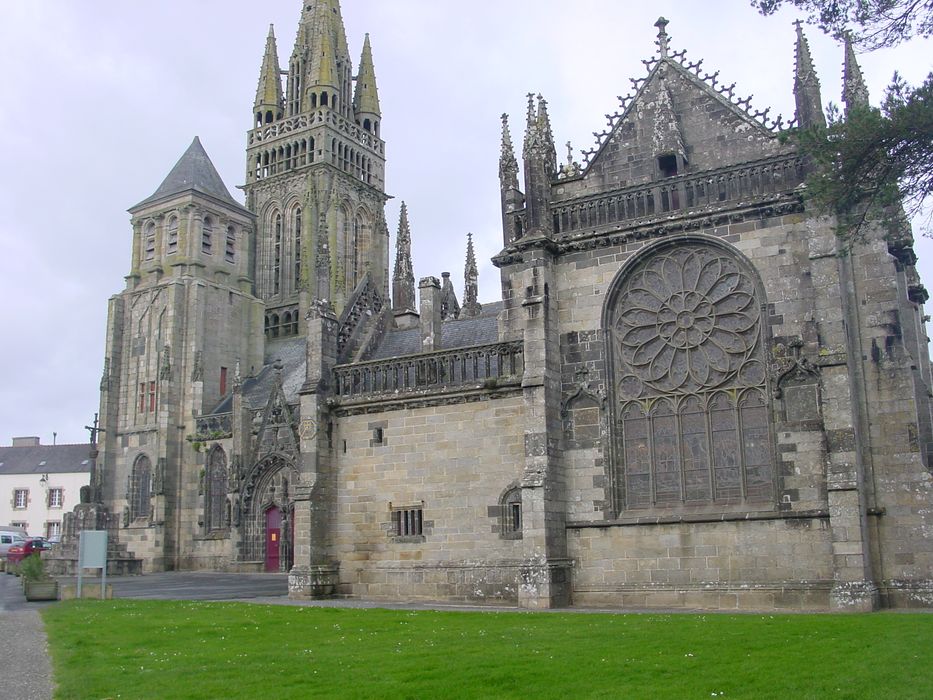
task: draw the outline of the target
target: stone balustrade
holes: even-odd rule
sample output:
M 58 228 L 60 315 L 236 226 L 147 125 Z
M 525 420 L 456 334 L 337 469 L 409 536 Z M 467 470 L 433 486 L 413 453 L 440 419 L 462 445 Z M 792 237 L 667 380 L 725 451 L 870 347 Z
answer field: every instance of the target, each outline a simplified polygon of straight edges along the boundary
M 676 176 L 639 186 L 613 191 L 612 193 L 552 206 L 554 231 L 559 234 L 617 224 L 621 222 L 659 215 L 671 212 L 715 206 L 788 191 L 805 181 L 803 160 L 795 154 L 702 173 Z
M 437 391 L 453 388 L 474 386 L 507 379 L 520 380 L 523 372 L 523 342 L 514 341 L 433 352 L 396 358 L 343 365 L 334 368 L 336 394 L 341 399 L 345 399 L 392 394 L 398 395 Z

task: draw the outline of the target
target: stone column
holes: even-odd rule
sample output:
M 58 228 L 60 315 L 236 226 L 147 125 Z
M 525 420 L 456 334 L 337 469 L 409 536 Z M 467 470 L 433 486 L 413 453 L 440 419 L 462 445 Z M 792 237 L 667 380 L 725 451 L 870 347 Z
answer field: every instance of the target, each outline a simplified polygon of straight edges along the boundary
M 300 391 L 301 415 L 299 429 L 300 451 L 300 482 L 294 486 L 294 565 L 289 574 L 289 596 L 298 599 L 321 597 L 334 593 L 338 580 L 339 564 L 330 558 L 328 549 L 329 525 L 328 515 L 335 491 L 331 466 L 328 430 L 329 418 L 326 402 L 332 391 L 332 371 L 337 359 L 337 318 L 329 303 L 319 300 L 312 300 L 307 317 L 307 361 L 306 380 Z
M 522 518 L 523 558 L 518 598 L 520 607 L 540 609 L 570 605 L 570 562 L 566 559 L 565 490 L 559 455 L 560 420 L 559 345 L 556 320 L 556 301 L 550 298 L 551 290 L 555 288 L 550 260 L 535 260 L 532 267 L 521 275 L 525 290 L 522 306 L 525 313 L 524 344 L 525 373 L 523 377 L 525 464 L 522 480 Z

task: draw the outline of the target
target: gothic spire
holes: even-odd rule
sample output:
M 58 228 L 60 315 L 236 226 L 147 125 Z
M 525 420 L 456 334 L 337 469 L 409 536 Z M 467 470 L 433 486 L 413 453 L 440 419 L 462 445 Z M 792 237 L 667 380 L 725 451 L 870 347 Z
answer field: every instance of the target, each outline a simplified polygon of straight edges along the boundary
M 339 87 L 336 55 L 334 51 L 330 32 L 322 28 L 318 37 L 318 48 L 313 54 L 310 71 L 308 76 L 307 87 L 312 88 L 322 86 Z
M 277 48 L 273 25 L 270 24 L 259 78 L 254 106 L 257 126 L 281 118 L 283 102 Z
M 799 20 L 795 22 L 796 28 L 796 59 L 794 93 L 796 105 L 797 126 L 804 128 L 815 126 L 825 126 L 825 119 L 822 108 L 819 79 L 814 68 L 807 39 L 802 30 L 802 24 Z
M 401 207 L 396 245 L 396 256 L 393 277 L 392 295 L 393 309 L 397 311 L 415 311 L 415 296 L 414 277 L 411 256 L 411 236 L 406 203 L 402 202 Z
M 547 108 L 547 102 L 540 94 L 537 96 L 538 104 L 538 114 L 537 119 L 545 153 L 545 161 L 548 173 L 552 174 L 557 172 L 557 160 L 555 143 Z
M 850 33 L 846 33 L 844 41 L 845 51 L 843 86 L 842 95 L 847 115 L 855 108 L 863 108 L 869 106 L 869 96 L 853 46 Z
M 464 276 L 465 287 L 464 290 L 464 303 L 460 314 L 460 318 L 471 318 L 479 315 L 482 308 L 478 301 L 478 271 L 472 238 L 472 233 L 468 233 L 468 238 Z
M 508 121 L 508 115 L 503 113 L 501 117 L 502 123 L 502 138 L 499 165 L 499 169 L 500 185 L 503 190 L 510 189 L 518 189 L 518 166 L 513 147 Z
M 366 116 L 381 117 L 379 100 L 369 35 L 368 32 L 365 36 L 359 68 L 354 99 L 354 107 L 357 117 Z

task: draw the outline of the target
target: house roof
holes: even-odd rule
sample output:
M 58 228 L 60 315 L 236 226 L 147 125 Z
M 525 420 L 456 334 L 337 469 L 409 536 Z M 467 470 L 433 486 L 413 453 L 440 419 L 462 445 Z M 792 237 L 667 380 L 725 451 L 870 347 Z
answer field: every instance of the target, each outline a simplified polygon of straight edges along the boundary
M 65 445 L 43 445 L 23 447 L 0 447 L 0 474 L 86 473 L 90 471 L 90 444 L 67 444 Z

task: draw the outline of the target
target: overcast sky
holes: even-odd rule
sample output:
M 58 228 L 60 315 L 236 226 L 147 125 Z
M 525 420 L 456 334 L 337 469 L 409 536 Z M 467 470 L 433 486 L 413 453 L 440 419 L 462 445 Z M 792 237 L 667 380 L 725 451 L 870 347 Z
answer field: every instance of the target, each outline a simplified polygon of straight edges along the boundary
M 302 0 L 157 0 L 0 0 L 0 155 L 0 398 L 0 444 L 8 445 L 11 436 L 40 435 L 43 443 L 87 441 L 86 426 L 98 408 L 108 298 L 122 289 L 129 269 L 132 236 L 126 209 L 151 194 L 197 134 L 233 195 L 244 181 L 246 139 L 268 24 L 275 24 L 281 63 L 288 65 Z M 548 100 L 557 143 L 572 141 L 576 153 L 590 146 L 630 87 L 629 78 L 646 74 L 641 60 L 654 55 L 657 15 L 667 16 L 672 45 L 728 83 L 737 82 L 737 97 L 754 94 L 753 105 L 793 117 L 794 14 L 762 18 L 743 0 L 657 0 L 651 4 L 610 0 L 342 0 L 342 10 L 355 67 L 366 31 L 371 35 L 387 148 L 387 219 L 394 238 L 401 200 L 409 205 L 416 279 L 449 271 L 461 297 L 466 234 L 473 232 L 480 264 L 480 301 L 494 301 L 498 293 L 498 272 L 488 261 L 501 247 L 497 166 L 501 112 L 512 115 L 513 137 L 520 148 L 527 92 L 541 92 Z M 931 41 L 861 56 L 861 63 L 875 104 L 895 69 L 916 84 L 930 71 Z M 826 101 L 840 101 L 842 50 L 811 27 L 807 30 Z M 928 286 L 933 280 L 933 247 L 925 238 L 916 245 Z

